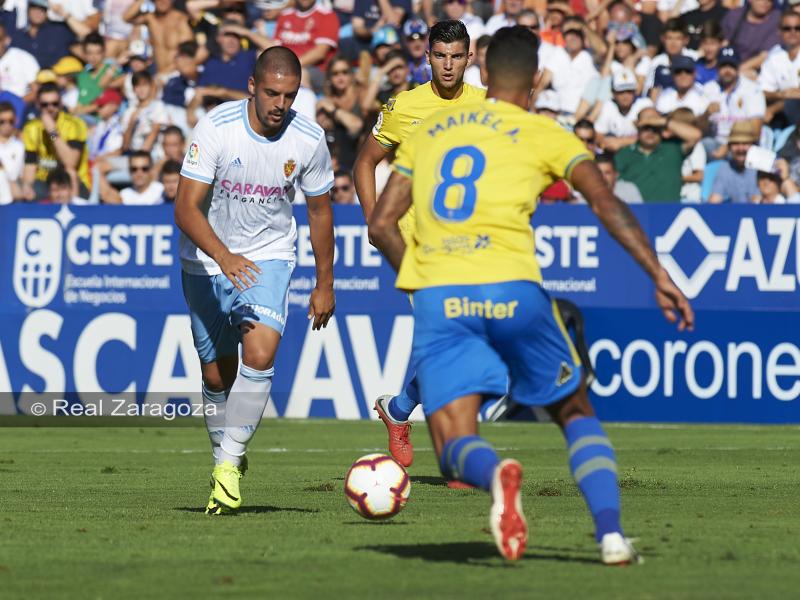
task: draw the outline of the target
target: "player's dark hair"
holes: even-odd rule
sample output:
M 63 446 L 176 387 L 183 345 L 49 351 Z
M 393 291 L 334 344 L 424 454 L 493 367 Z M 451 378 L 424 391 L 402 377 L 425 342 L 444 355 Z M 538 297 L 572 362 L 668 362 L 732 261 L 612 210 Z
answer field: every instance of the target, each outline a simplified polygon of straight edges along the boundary
M 431 27 L 429 35 L 429 46 L 431 49 L 436 42 L 442 42 L 446 44 L 454 43 L 460 41 L 464 43 L 465 50 L 468 50 L 470 45 L 470 37 L 464 24 L 459 20 L 441 20 Z
M 54 92 L 60 95 L 60 90 L 58 86 L 55 82 L 47 82 L 40 85 L 37 91 L 37 99 L 45 94 Z
M 46 181 L 48 187 L 52 185 L 65 186 L 72 186 L 72 181 L 68 172 L 63 167 L 57 167 L 48 173 Z
M 280 46 L 275 46 L 265 50 L 259 55 L 254 69 L 253 76 L 256 81 L 260 81 L 262 73 L 271 72 L 280 73 L 286 75 L 293 75 L 300 78 L 302 73 L 302 68 L 299 59 L 293 51 L 287 48 Z
M 87 34 L 82 43 L 84 48 L 89 45 L 98 45 L 105 49 L 105 41 L 104 37 L 97 32 L 92 32 Z
M 528 28 L 523 26 L 503 27 L 495 33 L 486 53 L 486 65 L 488 70 L 490 87 L 510 87 L 525 88 L 531 86 L 538 69 L 538 56 L 539 38 Z
M 151 74 L 146 70 L 141 70 L 136 72 L 132 76 L 132 84 L 134 87 L 139 85 L 143 83 L 153 84 L 153 78 Z
M 151 154 L 149 152 L 142 150 L 135 150 L 130 153 L 128 159 L 129 157 L 129 163 L 135 158 L 146 158 L 151 166 L 153 163 Z
M 179 174 L 182 168 L 181 163 L 173 160 L 168 160 L 162 165 L 160 176 L 163 178 L 164 175 L 175 174 Z
M 0 113 L 11 112 L 15 115 L 15 119 L 16 117 L 16 111 L 14 107 L 11 103 L 4 101 L 0 103 Z
M 491 41 L 492 37 L 489 35 L 481 35 L 476 42 L 476 51 L 488 47 Z
M 666 21 L 664 26 L 663 33 L 665 34 L 669 32 L 678 32 L 684 35 L 684 36 L 688 36 L 688 30 L 686 25 L 682 19 L 678 18 L 671 18 Z
M 174 125 L 170 125 L 163 129 L 163 136 L 172 135 L 178 135 L 183 140 L 185 140 L 185 136 L 182 130 L 178 126 Z

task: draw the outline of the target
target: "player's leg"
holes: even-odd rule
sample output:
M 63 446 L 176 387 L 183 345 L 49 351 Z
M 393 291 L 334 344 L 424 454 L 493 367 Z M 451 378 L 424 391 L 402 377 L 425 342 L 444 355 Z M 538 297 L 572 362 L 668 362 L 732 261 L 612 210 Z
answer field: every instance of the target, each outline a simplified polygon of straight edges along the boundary
M 505 370 L 499 357 L 487 343 L 482 318 L 453 318 L 446 315 L 444 309 L 446 300 L 480 293 L 480 286 L 450 286 L 424 290 L 415 295 L 415 330 L 413 356 L 432 439 L 439 458 L 441 470 L 446 479 L 460 481 L 491 492 L 493 499 L 490 522 L 497 546 L 502 554 L 513 561 L 522 555 L 528 535 L 520 500 L 522 469 L 516 460 L 501 461 L 490 443 L 478 435 L 477 415 L 484 396 L 496 395 L 505 388 Z M 502 370 L 503 377 L 496 376 Z
M 578 389 L 566 398 L 547 407 L 548 412 L 555 423 L 561 428 L 568 447 L 570 470 L 583 495 L 594 522 L 596 540 L 601 547 L 601 560 L 607 564 L 623 564 L 638 562 L 640 558 L 630 542 L 624 536 L 621 524 L 620 503 L 620 493 L 617 474 L 617 462 L 613 447 L 591 405 L 583 381 Z
M 211 444 L 214 464 L 219 460 L 219 450 L 224 431 L 227 396 L 235 379 L 238 368 L 238 354 L 230 354 L 208 363 L 201 364 L 203 408 L 204 420 Z

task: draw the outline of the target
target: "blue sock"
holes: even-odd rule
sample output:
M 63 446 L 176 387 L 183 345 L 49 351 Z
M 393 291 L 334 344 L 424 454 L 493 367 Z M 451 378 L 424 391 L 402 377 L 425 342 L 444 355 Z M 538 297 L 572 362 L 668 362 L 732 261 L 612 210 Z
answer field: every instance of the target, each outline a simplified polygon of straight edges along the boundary
M 490 490 L 494 472 L 500 461 L 498 456 L 492 446 L 480 436 L 474 435 L 451 439 L 444 446 L 440 460 L 441 473 L 448 479 L 461 481 L 486 490 Z
M 419 392 L 416 376 L 415 375 L 402 392 L 390 400 L 388 406 L 390 416 L 397 421 L 402 422 L 407 421 L 411 413 L 416 407 L 420 403 Z
M 597 542 L 601 540 L 603 535 L 614 532 L 622 533 L 620 521 L 620 496 L 617 478 L 617 467 L 615 455 L 612 446 L 597 417 L 582 417 L 571 422 L 563 430 L 568 445 L 570 469 L 584 497 L 595 523 Z

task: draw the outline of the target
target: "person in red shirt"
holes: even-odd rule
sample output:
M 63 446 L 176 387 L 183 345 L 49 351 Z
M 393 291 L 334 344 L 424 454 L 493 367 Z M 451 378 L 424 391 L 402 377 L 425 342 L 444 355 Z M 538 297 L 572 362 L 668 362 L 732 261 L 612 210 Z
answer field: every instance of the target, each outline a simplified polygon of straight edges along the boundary
M 293 51 L 298 57 L 302 66 L 309 71 L 315 91 L 324 81 L 324 72 L 338 45 L 339 25 L 338 18 L 332 10 L 312 0 L 296 0 L 294 8 L 288 8 L 281 13 L 276 24 L 275 38 L 277 43 Z

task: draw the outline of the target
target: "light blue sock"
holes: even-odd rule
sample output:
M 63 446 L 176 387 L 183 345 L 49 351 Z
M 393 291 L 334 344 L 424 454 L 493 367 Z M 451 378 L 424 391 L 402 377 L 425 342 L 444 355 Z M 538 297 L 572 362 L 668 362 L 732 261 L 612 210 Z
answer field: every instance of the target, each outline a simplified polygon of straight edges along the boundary
M 451 439 L 444 446 L 440 460 L 441 471 L 445 478 L 464 482 L 487 491 L 491 489 L 491 485 L 494 472 L 500 460 L 492 446 L 480 436 L 473 435 Z
M 563 430 L 568 445 L 570 469 L 575 480 L 582 492 L 595 524 L 598 543 L 606 533 L 622 532 L 620 521 L 620 496 L 617 475 L 617 465 L 613 448 L 597 417 L 582 417 L 571 422 Z
M 394 397 L 389 401 L 388 408 L 390 416 L 395 420 L 401 422 L 407 421 L 412 412 L 420 402 L 420 396 L 416 376 L 414 376 L 405 388 L 399 395 Z
M 220 445 L 224 434 L 225 418 L 225 414 L 227 395 L 225 391 L 215 391 L 208 389 L 203 382 L 202 387 L 203 407 L 204 419 L 212 448 L 212 453 L 215 464 L 219 457 Z

